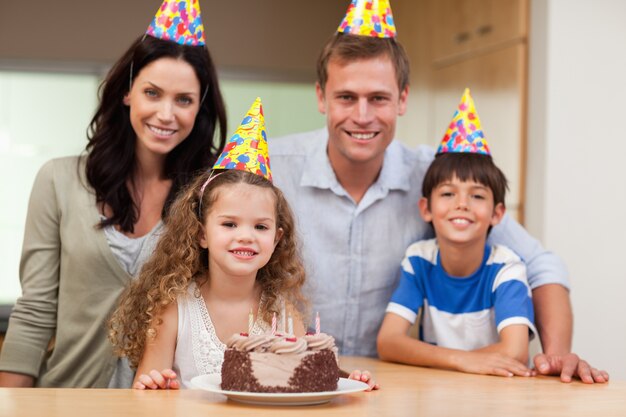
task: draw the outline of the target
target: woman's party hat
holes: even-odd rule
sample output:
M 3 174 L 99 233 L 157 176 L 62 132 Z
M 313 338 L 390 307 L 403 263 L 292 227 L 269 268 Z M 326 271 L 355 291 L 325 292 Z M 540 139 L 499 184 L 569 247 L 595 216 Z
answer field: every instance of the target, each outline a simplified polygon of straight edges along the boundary
M 452 119 L 437 151 L 437 154 L 457 152 L 458 153 L 473 153 L 491 155 L 490 150 L 481 127 L 480 119 L 476 111 L 474 102 L 470 94 L 469 88 L 466 88 L 457 109 L 454 114 Z
M 199 0 L 164 0 L 148 28 L 146 34 L 157 38 L 174 42 L 182 45 L 201 46 L 205 45 L 204 29 L 200 11 Z
M 344 18 L 337 31 L 342 33 L 383 38 L 392 38 L 396 37 L 396 30 L 390 4 L 388 0 L 352 0 Z
M 247 171 L 262 176 L 268 180 L 272 181 L 268 151 L 268 145 L 261 99 L 257 97 L 233 136 L 227 142 L 223 151 L 213 167 L 214 170 L 229 169 L 234 169 Z

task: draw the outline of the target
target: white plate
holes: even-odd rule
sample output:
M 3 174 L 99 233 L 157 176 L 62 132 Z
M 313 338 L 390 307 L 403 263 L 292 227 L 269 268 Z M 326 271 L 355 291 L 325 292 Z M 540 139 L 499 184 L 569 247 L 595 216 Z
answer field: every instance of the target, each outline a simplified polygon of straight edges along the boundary
M 352 380 L 344 378 L 340 378 L 338 382 L 338 387 L 336 391 L 315 392 L 305 393 L 261 393 L 221 390 L 221 374 L 209 374 L 195 377 L 191 379 L 192 388 L 205 390 L 214 393 L 223 394 L 232 400 L 244 403 L 259 405 L 310 405 L 326 403 L 336 396 L 363 391 L 367 389 L 368 385 L 364 382 Z

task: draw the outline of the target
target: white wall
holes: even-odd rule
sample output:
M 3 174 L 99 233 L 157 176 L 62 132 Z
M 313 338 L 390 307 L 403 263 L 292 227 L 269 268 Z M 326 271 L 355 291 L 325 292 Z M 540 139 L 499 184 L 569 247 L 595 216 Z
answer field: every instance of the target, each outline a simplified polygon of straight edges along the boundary
M 587 359 L 595 366 L 607 369 L 614 379 L 626 380 L 626 250 L 626 130 L 624 126 L 626 119 L 626 3 L 622 0 L 533 0 L 531 10 L 528 184 L 527 191 L 527 228 L 542 240 L 546 247 L 562 256 L 569 267 L 575 318 L 574 351 Z

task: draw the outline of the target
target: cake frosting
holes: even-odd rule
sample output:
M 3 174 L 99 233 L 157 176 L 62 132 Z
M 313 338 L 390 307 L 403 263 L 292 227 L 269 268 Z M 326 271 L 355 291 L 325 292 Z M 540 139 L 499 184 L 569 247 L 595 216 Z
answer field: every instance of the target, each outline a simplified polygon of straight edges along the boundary
M 294 337 L 268 334 L 260 335 L 250 335 L 244 334 L 235 334 L 228 340 L 222 367 L 222 381 L 221 388 L 225 390 L 253 392 L 316 392 L 336 390 L 339 376 L 339 370 L 337 362 L 337 350 L 333 337 L 323 333 L 307 335 L 303 337 Z

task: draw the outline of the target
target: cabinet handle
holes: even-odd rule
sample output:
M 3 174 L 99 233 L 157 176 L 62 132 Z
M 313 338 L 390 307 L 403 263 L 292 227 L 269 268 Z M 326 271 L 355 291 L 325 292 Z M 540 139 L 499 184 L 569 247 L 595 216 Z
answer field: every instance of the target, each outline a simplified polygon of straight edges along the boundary
M 461 32 L 454 35 L 454 41 L 458 44 L 468 41 L 470 37 L 470 33 L 468 32 Z
M 484 36 L 492 32 L 493 28 L 493 26 L 491 25 L 482 25 L 476 29 L 476 33 L 480 36 Z

